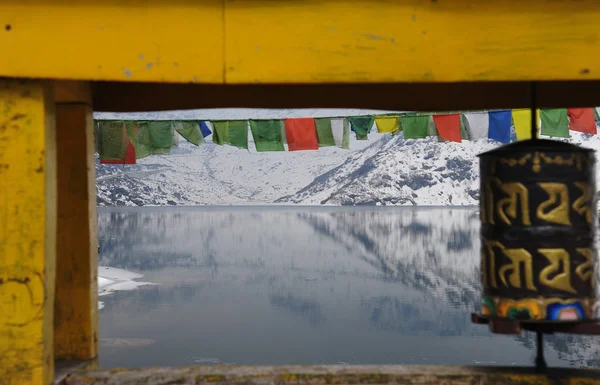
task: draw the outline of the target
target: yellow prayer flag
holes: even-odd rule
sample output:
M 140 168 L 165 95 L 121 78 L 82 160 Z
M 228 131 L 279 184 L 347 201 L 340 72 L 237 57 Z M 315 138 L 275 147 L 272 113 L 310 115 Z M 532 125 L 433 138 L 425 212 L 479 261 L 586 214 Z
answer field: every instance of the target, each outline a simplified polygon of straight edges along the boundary
M 398 122 L 398 116 L 382 116 L 380 117 L 375 117 L 375 120 L 379 133 L 391 133 L 397 131 L 399 127 Z
M 512 116 L 516 132 L 517 140 L 524 140 L 531 139 L 531 109 L 512 109 Z M 541 124 L 540 113 L 540 109 L 536 109 L 536 115 L 537 137 L 539 137 L 539 131 Z

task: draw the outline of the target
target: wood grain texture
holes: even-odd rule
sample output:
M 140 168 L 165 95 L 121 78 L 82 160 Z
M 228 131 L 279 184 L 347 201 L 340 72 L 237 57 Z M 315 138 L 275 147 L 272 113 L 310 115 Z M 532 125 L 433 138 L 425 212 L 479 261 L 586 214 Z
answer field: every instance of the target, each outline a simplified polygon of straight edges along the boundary
M 83 101 L 77 104 L 70 99 L 69 104 L 57 103 L 56 108 L 57 143 L 58 217 L 56 284 L 54 329 L 55 341 L 55 355 L 57 359 L 72 360 L 86 360 L 97 356 L 98 309 L 97 268 L 98 262 L 97 247 L 97 227 L 93 125 L 92 108 Z M 85 100 L 86 93 L 80 94 Z
M 561 369 L 551 370 L 544 374 L 535 374 L 532 369 L 518 368 L 454 367 L 450 366 L 353 366 L 226 366 L 167 368 L 151 368 L 132 370 L 125 369 L 81 372 L 75 373 L 65 379 L 65 385 L 93 385 L 97 384 L 110 385 L 140 385 L 185 384 L 203 385 L 214 384 L 241 385 L 291 385 L 368 384 L 437 385 L 470 385 L 474 384 L 487 385 L 526 385 L 530 384 L 541 385 L 589 385 L 600 384 L 600 370 L 577 370 Z
M 56 194 L 54 110 L 51 88 L 42 82 L 9 80 L 0 80 L 0 384 L 24 384 L 43 385 L 51 383 L 53 376 L 53 333 L 52 329 L 54 293 L 56 218 Z
M 223 8 L 221 0 L 149 0 L 145 1 L 135 0 L 120 1 L 88 0 L 69 2 L 58 0 L 0 0 L 0 51 L 2 55 L 0 62 L 0 76 L 85 80 L 106 79 L 125 81 L 168 81 L 185 83 L 194 82 L 220 83 L 223 79 Z
M 131 0 L 115 2 L 84 0 L 73 3 L 59 0 L 0 0 L 0 76 L 85 80 L 229 84 L 282 83 L 345 83 L 552 80 L 581 80 L 600 79 L 600 33 L 596 22 L 600 16 L 600 3 L 594 0 L 565 1 L 447 0 L 430 1 L 414 0 L 290 0 L 284 1 L 262 0 Z
M 280 1 L 264 0 L 227 0 L 225 16 L 226 39 L 225 43 L 226 83 L 233 83 L 428 82 L 600 79 L 600 33 L 596 27 L 600 12 L 600 3 L 594 0 L 568 1 L 445 0 L 433 1 L 411 0 L 365 0 L 351 1 L 329 0 Z

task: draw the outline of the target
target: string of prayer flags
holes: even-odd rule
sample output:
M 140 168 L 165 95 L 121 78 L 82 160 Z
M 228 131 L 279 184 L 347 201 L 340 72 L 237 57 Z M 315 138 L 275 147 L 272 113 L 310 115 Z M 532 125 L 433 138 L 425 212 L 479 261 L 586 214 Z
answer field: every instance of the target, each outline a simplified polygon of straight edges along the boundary
M 432 116 L 436 125 L 439 136 L 443 139 L 447 141 L 459 142 L 460 143 L 462 142 L 460 126 L 461 126 L 461 119 L 459 114 L 441 114 Z
M 349 117 L 348 119 L 352 128 L 356 135 L 357 140 L 368 140 L 368 135 L 374 123 L 374 117 L 370 115 L 366 115 L 364 116 L 357 116 Z
M 506 109 L 505 111 L 492 111 L 488 112 L 489 123 L 488 125 L 489 129 L 488 138 L 505 144 L 510 143 L 510 130 L 512 118 L 511 111 Z
M 401 116 L 401 123 L 404 134 L 404 139 L 415 139 L 426 138 L 428 134 L 428 130 L 430 117 L 429 115 L 407 115 L 405 116 Z
M 599 114 L 600 107 L 596 107 L 592 110 L 594 110 L 594 120 L 596 121 L 600 121 L 600 112 Z
M 531 139 L 531 109 L 512 109 L 512 115 L 513 121 L 518 141 L 523 140 Z M 539 133 L 540 123 L 540 111 L 538 108 L 536 111 L 536 127 Z
M 129 139 L 127 135 L 125 123 L 122 121 L 102 121 L 99 125 L 99 135 L 100 137 L 99 146 L 100 163 L 111 163 L 115 162 L 119 163 L 123 163 L 127 153 L 129 141 Z
M 213 141 L 220 145 L 228 144 L 239 148 L 248 149 L 248 122 L 245 120 L 234 120 L 230 121 L 214 121 L 213 126 L 214 130 L 213 135 Z
M 562 137 L 569 138 L 569 122 L 567 114 L 567 110 L 563 108 L 559 108 L 555 109 L 541 109 L 541 134 L 543 135 L 555 137 Z
M 399 116 L 383 116 L 379 117 L 375 117 L 375 123 L 377 127 L 379 133 L 392 133 L 398 130 L 399 126 L 398 122 Z
M 199 146 L 204 140 L 200 127 L 198 123 L 194 121 L 176 121 L 175 124 L 175 130 L 184 138 L 189 142 L 197 146 Z
M 317 150 L 319 146 L 316 133 L 315 123 L 313 118 L 287 118 L 285 121 L 285 127 L 288 146 L 289 151 L 310 150 Z
M 201 121 L 199 122 L 202 135 L 205 139 L 208 135 L 209 137 L 212 133 L 212 132 L 208 126 L 208 123 L 205 121 Z
M 276 151 L 285 151 L 285 150 L 282 138 L 282 124 L 281 120 L 250 120 L 250 126 L 257 152 Z
M 333 134 L 331 123 L 331 118 L 315 118 L 314 120 L 315 124 L 318 143 L 319 147 L 327 147 L 336 145 L 335 140 Z
M 569 108 L 567 112 L 569 119 L 569 129 L 575 131 L 590 134 L 596 134 L 597 130 L 594 118 L 593 108 Z
M 468 123 L 468 135 L 470 140 L 484 139 L 488 139 L 489 129 L 489 119 L 487 113 L 465 113 L 464 116 Z
M 350 134 L 349 123 L 347 119 L 343 118 L 332 118 L 331 121 L 332 134 L 335 142 L 335 145 L 343 149 L 349 149 Z

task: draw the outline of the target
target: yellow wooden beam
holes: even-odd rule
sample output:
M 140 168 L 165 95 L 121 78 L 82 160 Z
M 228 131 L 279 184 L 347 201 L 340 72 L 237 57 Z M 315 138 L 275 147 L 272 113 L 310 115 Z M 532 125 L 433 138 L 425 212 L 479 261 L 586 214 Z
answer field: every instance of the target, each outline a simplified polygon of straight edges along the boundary
M 410 0 L 389 1 L 383 0 L 315 0 L 293 1 L 245 0 L 226 2 L 226 79 L 228 83 L 252 83 L 295 82 L 308 83 L 331 82 L 430 82 L 502 80 L 553 80 L 600 79 L 600 32 L 596 23 L 600 16 L 600 1 L 584 0 L 578 2 L 537 0 L 524 1 L 490 0 L 440 0 L 436 1 Z
M 98 313 L 97 270 L 97 228 L 93 121 L 89 85 L 85 83 L 62 83 L 55 86 L 56 96 L 57 158 L 58 216 L 55 312 L 54 326 L 55 346 L 55 355 L 57 359 L 73 359 L 86 360 L 95 357 L 97 353 Z
M 50 87 L 39 81 L 0 80 L 0 383 L 44 385 L 53 381 L 53 317 L 56 220 L 56 196 L 54 106 Z
M 0 76 L 96 80 L 195 82 L 220 83 L 223 79 L 223 6 L 221 0 L 145 0 L 110 1 L 98 0 L 80 0 L 72 3 L 59 0 L 0 0 Z
M 74 3 L 57 0 L 0 0 L 0 76 L 140 82 L 260 83 L 415 82 L 550 80 L 579 80 L 600 79 L 600 32 L 596 26 L 600 15 L 600 2 L 593 0 L 568 1 L 452 0 L 425 1 L 419 0 L 291 0 L 283 1 L 261 0 L 160 0 L 107 2 L 102 0 L 82 0 Z

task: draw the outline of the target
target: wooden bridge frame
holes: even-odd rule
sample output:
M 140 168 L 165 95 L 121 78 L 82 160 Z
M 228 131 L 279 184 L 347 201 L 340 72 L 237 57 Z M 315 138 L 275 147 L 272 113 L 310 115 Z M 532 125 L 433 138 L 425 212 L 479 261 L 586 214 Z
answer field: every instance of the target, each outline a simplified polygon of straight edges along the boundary
M 600 2 L 593 0 L 487 0 L 127 0 L 116 2 L 85 0 L 70 3 L 57 0 L 0 0 L 0 384 L 46 385 L 54 381 L 54 359 L 89 360 L 97 355 L 97 259 L 95 182 L 92 111 L 140 111 L 220 107 L 348 107 L 402 110 L 450 110 L 495 108 L 596 106 L 600 105 Z M 293 375 L 295 369 L 265 368 L 251 380 L 229 379 L 235 370 L 218 368 L 177 371 L 177 382 L 312 383 L 411 383 L 394 372 L 413 373 L 413 382 L 460 383 L 552 382 L 554 377 L 513 371 L 498 378 L 497 370 L 477 370 L 476 380 L 464 374 L 474 369 L 446 369 L 432 373 L 424 369 L 349 367 L 342 376 L 339 368 L 301 369 L 304 374 L 318 369 L 321 377 Z M 140 381 L 143 371 L 129 377 L 113 372 L 97 372 L 84 383 L 162 383 L 160 373 Z M 560 373 L 560 383 L 600 383 L 600 373 L 593 371 Z M 76 375 L 68 381 L 83 382 Z M 532 96 L 534 81 L 538 92 Z

